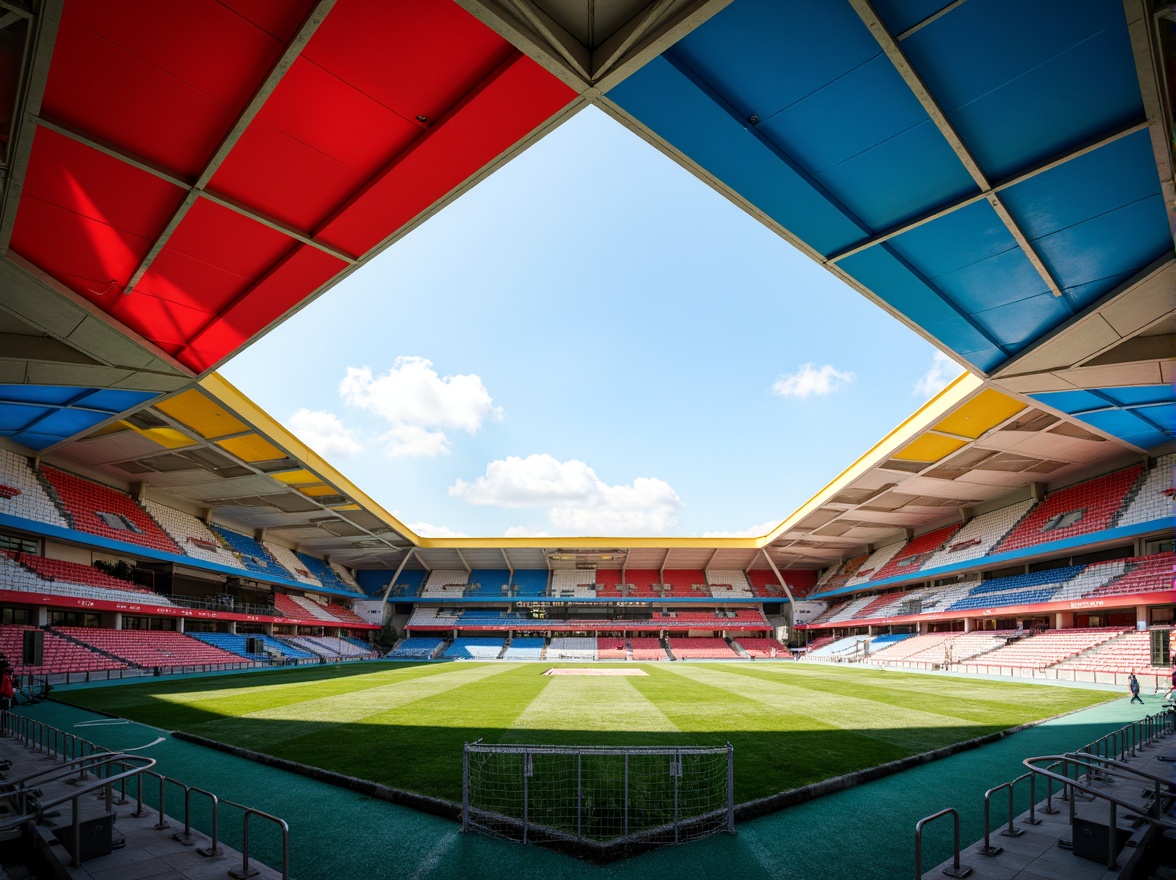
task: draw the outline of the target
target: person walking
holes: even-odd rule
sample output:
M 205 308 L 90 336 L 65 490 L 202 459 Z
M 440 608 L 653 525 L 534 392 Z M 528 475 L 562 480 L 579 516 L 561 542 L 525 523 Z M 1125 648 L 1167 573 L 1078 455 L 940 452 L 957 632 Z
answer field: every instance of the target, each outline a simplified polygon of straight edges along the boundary
M 1138 702 L 1143 705 L 1143 701 L 1140 696 L 1140 686 L 1134 671 L 1131 671 L 1129 678 L 1129 689 L 1132 695 L 1130 703 Z
M 8 715 L 14 699 L 14 690 L 12 678 L 12 668 L 5 663 L 0 670 L 0 736 L 7 736 Z

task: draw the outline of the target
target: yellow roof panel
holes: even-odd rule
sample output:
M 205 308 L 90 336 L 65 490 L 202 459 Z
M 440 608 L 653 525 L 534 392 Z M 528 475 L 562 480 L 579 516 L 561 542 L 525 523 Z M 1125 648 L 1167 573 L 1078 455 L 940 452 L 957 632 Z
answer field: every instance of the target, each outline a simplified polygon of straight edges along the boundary
M 323 496 L 337 494 L 336 490 L 329 486 L 321 484 L 315 485 L 299 487 L 299 491 L 309 496 Z
M 122 432 L 134 427 L 124 420 L 120 420 L 106 425 L 99 428 L 86 435 L 87 439 L 99 437 Z
M 304 469 L 299 470 L 272 474 L 275 479 L 288 485 L 311 484 L 316 485 L 321 483 L 320 478 L 316 476 L 309 471 Z
M 901 460 L 923 462 L 935 462 L 965 445 L 965 441 L 958 439 L 931 434 L 925 434 L 906 446 L 902 451 L 896 454 L 894 458 Z
M 245 432 L 250 428 L 195 388 L 155 405 L 158 409 L 205 438 L 213 438 Z
M 975 439 L 1021 410 L 1025 408 L 1026 404 L 991 389 L 986 389 L 935 425 L 936 429 L 949 433 Z
M 217 445 L 241 459 L 247 462 L 267 461 L 284 458 L 284 453 L 268 441 L 256 434 L 252 434 L 217 442 Z

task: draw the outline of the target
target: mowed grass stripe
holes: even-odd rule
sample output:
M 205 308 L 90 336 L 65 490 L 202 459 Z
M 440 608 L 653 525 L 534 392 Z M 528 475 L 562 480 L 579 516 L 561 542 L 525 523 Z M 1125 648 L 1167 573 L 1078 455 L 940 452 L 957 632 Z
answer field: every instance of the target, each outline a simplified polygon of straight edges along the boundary
M 761 705 L 761 711 L 784 714 L 843 729 L 853 729 L 858 735 L 893 745 L 913 753 L 937 747 L 945 743 L 979 734 L 991 728 L 953 716 L 906 708 L 884 699 L 879 700 L 816 691 L 782 682 L 751 679 L 724 670 L 696 667 L 672 669 L 675 673 L 742 696 Z M 972 728 L 962 737 L 960 728 Z
M 460 797 L 461 744 L 468 741 L 620 745 L 735 744 L 736 799 L 746 800 L 899 758 L 928 748 L 1112 699 L 1106 692 L 802 664 L 640 664 L 649 676 L 620 679 L 544 677 L 545 665 L 496 662 L 416 665 L 368 664 L 340 669 L 317 667 L 257 675 L 205 678 L 57 693 L 63 700 L 167 728 L 192 729 L 214 739 L 390 785 L 452 799 Z
M 1087 706 L 1111 697 L 1092 700 L 1090 694 L 1062 687 L 1024 682 L 1013 683 L 976 679 L 952 678 L 950 687 L 944 687 L 944 678 L 856 667 L 848 679 L 843 671 L 795 664 L 775 676 L 766 669 L 732 665 L 724 669 L 735 674 L 768 681 L 786 680 L 788 684 L 818 693 L 863 698 L 896 706 L 964 719 L 980 724 L 988 724 L 996 712 L 1013 725 Z
M 673 732 L 680 730 L 661 710 L 630 683 L 633 679 L 622 677 L 566 677 L 544 677 L 544 688 L 513 722 L 513 729 L 503 741 L 527 742 L 536 730 L 551 731 L 564 730 L 578 733 L 604 731 L 614 733 L 619 730 Z
M 734 746 L 736 800 L 745 801 L 908 755 L 908 750 L 809 715 L 784 710 L 772 711 L 757 699 L 690 677 L 669 666 L 659 668 L 650 678 L 635 680 L 635 686 L 649 696 L 685 733 L 676 741 L 701 745 L 719 745 L 729 741 Z
M 233 717 L 266 707 L 295 703 L 330 695 L 386 686 L 390 675 L 398 680 L 447 674 L 453 667 L 434 665 L 419 665 L 400 668 L 389 667 L 376 670 L 365 666 L 365 674 L 356 674 L 351 667 L 334 668 L 345 674 L 329 674 L 332 668 L 306 667 L 296 670 L 229 676 L 221 680 L 205 678 L 139 684 L 65 693 L 60 698 L 81 706 L 99 706 L 106 712 L 123 715 L 166 729 L 182 728 L 219 717 Z
M 478 664 L 470 669 L 488 669 L 490 676 L 368 716 L 362 721 L 326 726 L 312 722 L 294 722 L 300 733 L 259 751 L 396 787 L 455 800 L 461 799 L 462 745 L 480 738 L 496 742 L 511 729 L 511 724 L 539 694 L 544 682 L 533 665 L 521 667 L 502 664 Z M 285 722 L 253 721 L 268 728 Z
M 190 732 L 213 738 L 232 737 L 243 744 L 254 739 L 258 721 L 293 722 L 285 725 L 264 725 L 266 743 L 272 744 L 299 737 L 300 723 L 307 722 L 329 726 L 357 722 L 386 715 L 390 711 L 421 701 L 438 702 L 442 693 L 506 672 L 492 667 L 449 667 L 443 674 L 385 681 L 377 686 L 323 696 L 313 688 L 308 690 L 306 699 L 300 702 L 284 701 L 279 705 L 239 715 L 212 719 L 186 728 Z

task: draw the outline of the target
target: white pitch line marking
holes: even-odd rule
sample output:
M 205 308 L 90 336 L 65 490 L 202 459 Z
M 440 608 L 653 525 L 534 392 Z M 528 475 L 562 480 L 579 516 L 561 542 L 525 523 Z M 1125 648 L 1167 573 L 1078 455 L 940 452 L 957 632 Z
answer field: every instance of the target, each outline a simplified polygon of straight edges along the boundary
M 457 832 L 449 832 L 429 851 L 419 865 L 411 880 L 423 880 L 430 875 L 440 862 L 442 858 L 457 840 Z
M 91 727 L 106 726 L 127 725 L 132 722 L 124 719 L 99 719 L 80 722 L 75 723 L 74 727 Z
M 166 737 L 159 737 L 152 742 L 140 747 L 119 749 L 118 751 L 125 752 L 131 752 L 143 750 L 150 748 L 158 744 L 166 741 Z

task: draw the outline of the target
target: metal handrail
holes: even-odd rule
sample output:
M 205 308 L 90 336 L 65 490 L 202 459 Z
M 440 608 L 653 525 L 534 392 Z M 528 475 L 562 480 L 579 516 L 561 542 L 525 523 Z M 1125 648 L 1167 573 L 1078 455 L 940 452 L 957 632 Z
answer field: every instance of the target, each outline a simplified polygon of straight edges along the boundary
M 103 763 L 108 763 L 112 757 L 120 757 L 122 753 L 105 752 L 90 755 L 66 761 L 20 777 L 8 778 L 0 781 L 0 789 L 14 788 L 13 792 L 0 790 L 0 797 L 14 794 L 26 788 L 26 783 L 43 777 L 50 777 L 43 781 L 50 782 L 55 781 L 58 777 L 72 776 L 76 767 L 79 772 L 84 768 L 89 769 L 86 762 L 95 762 L 90 766 L 98 766 Z
M 960 860 L 960 825 L 958 812 L 955 808 L 950 807 L 918 820 L 915 827 L 915 880 L 921 880 L 923 875 L 922 866 L 922 830 L 925 825 L 937 819 L 950 814 L 953 818 L 954 840 L 954 857 L 952 867 L 943 869 L 945 874 L 952 877 L 962 878 L 971 874 L 973 869 L 968 866 L 962 866 Z
M 245 880 L 258 874 L 258 869 L 250 868 L 249 819 L 254 816 L 265 819 L 274 823 L 278 826 L 282 834 L 282 880 L 289 880 L 289 827 L 285 820 L 262 811 L 231 802 L 223 802 L 244 809 L 243 822 L 242 867 L 240 872 L 233 870 L 228 871 L 229 875 L 237 880 Z
M 45 818 L 46 811 L 67 801 L 71 803 L 71 827 L 70 866 L 76 868 L 81 865 L 81 834 L 79 798 L 98 790 L 105 790 L 107 814 L 111 809 L 110 787 L 115 783 L 140 774 L 156 764 L 155 760 L 147 757 L 122 753 L 110 753 L 89 769 L 116 765 L 127 768 L 127 762 L 144 762 L 141 766 L 124 769 L 113 775 L 106 775 L 63 795 L 38 801 L 35 809 L 29 812 L 27 800 L 29 789 L 22 786 L 8 796 L 19 795 L 19 814 L 0 821 L 0 830 L 14 828 L 33 821 L 40 822 Z M 58 777 L 72 775 L 72 770 L 62 772 L 62 767 L 57 767 Z M 35 778 L 46 775 L 42 773 L 28 777 Z
M 1013 789 L 1018 782 L 1028 777 L 1030 784 L 1029 824 L 1040 824 L 1035 815 L 1035 778 L 1040 775 L 1046 779 L 1047 791 L 1045 814 L 1056 814 L 1052 801 L 1052 784 L 1054 780 L 1061 782 L 1061 798 L 1069 803 L 1072 822 L 1075 808 L 1074 799 L 1079 792 L 1091 800 L 1100 798 L 1108 802 L 1113 841 L 1117 807 L 1122 807 L 1146 821 L 1164 828 L 1176 828 L 1176 821 L 1159 818 L 1162 778 L 1136 770 L 1122 763 L 1152 745 L 1176 732 L 1176 712 L 1163 712 L 1146 716 L 1090 743 L 1081 750 L 1063 755 L 1039 756 L 1023 760 L 1029 772 L 986 792 L 984 798 L 984 821 L 985 833 L 981 854 L 994 856 L 1002 851 L 1002 847 L 992 847 L 990 840 L 990 799 L 993 794 L 1005 788 L 1009 789 L 1009 813 L 1008 828 L 1001 834 L 1005 836 L 1018 836 L 1024 832 L 1014 826 Z M 1136 805 L 1123 801 L 1069 777 L 1069 767 L 1086 768 L 1087 783 L 1092 781 L 1092 774 L 1100 774 L 1111 768 L 1152 780 L 1155 784 L 1155 818 L 1149 815 Z M 921 828 L 925 823 L 951 813 L 956 815 L 957 834 L 955 868 L 959 870 L 958 841 L 958 815 L 954 808 L 947 808 L 920 821 L 916 826 L 916 867 L 921 871 Z M 1114 846 L 1109 848 L 1109 866 L 1114 867 Z M 1034 763 L 1046 760 L 1054 762 L 1045 768 L 1037 767 Z M 1054 772 L 1060 763 L 1064 774 Z M 1108 751 L 1117 756 L 1118 760 L 1105 755 Z M 1113 740 L 1114 750 L 1109 749 L 1108 740 Z
M 983 855 L 992 857 L 1001 853 L 1004 849 L 998 846 L 994 847 L 990 844 L 990 803 L 992 795 L 1004 789 L 1008 790 L 1008 823 L 1006 828 L 1000 832 L 1001 836 L 1010 837 L 1018 837 L 1024 835 L 1024 829 L 1016 827 L 1014 799 L 1016 784 L 1024 780 L 1028 780 L 1030 789 L 1030 799 L 1029 814 L 1026 824 L 1037 825 L 1042 821 L 1036 818 L 1035 811 L 1036 798 L 1035 789 L 1035 775 L 1031 772 L 1027 772 L 1013 780 L 994 787 L 984 793 L 984 844 L 980 851 Z
M 112 776 L 105 776 L 65 794 L 45 800 L 38 800 L 37 809 L 32 813 L 38 819 L 43 815 L 45 810 L 68 801 L 76 801 L 79 796 L 103 788 L 121 779 L 138 775 L 156 764 L 154 759 L 143 756 L 112 753 L 109 760 L 103 761 L 100 766 L 107 766 L 117 764 L 125 767 L 128 761 L 140 761 L 145 763 L 138 767 L 131 767 Z M 19 822 L 16 817 L 11 817 L 0 822 L 0 829 L 12 827 Z M 13 794 L 20 794 L 23 801 L 29 789 L 22 789 Z
M 1176 821 L 1164 817 L 1160 808 L 1160 787 L 1156 787 L 1156 799 L 1153 804 L 1155 815 L 1151 815 L 1149 809 L 1124 800 L 1068 777 L 1069 765 L 1074 765 L 1076 769 L 1085 766 L 1089 782 L 1090 771 L 1097 768 L 1097 762 L 1108 763 L 1124 771 L 1165 783 L 1165 780 L 1107 759 L 1081 754 L 1070 753 L 1065 755 L 1039 756 L 1027 759 L 1023 762 L 1033 773 L 1060 780 L 1073 791 L 1083 791 L 1091 795 L 1093 799 L 1101 799 L 1108 804 L 1108 826 L 1107 868 L 1112 869 L 1117 867 L 1118 808 L 1122 808 L 1140 820 L 1164 829 L 1176 829 Z M 1056 774 L 1052 769 L 1036 767 L 1033 762 L 1051 760 L 1053 768 L 1060 759 L 1067 775 Z M 1071 824 L 1074 818 L 1074 799 L 1071 795 L 1070 802 Z
M 1176 819 L 1168 819 L 1161 815 L 1151 816 L 1149 808 L 1124 800 L 1048 769 L 1035 766 L 1032 762 L 1047 760 L 1056 761 L 1066 761 L 1080 767 L 1083 762 L 1074 755 L 1069 755 L 1053 755 L 1039 756 L 1027 759 L 1023 762 L 1033 773 L 1055 779 L 1070 787 L 1089 793 L 1096 799 L 1103 800 L 1127 810 L 1142 820 L 1166 829 L 1176 829 Z
M 55 762 L 54 766 L 19 778 L 0 781 L 0 787 L 18 784 L 22 787 L 6 793 L 0 789 L 0 799 L 29 791 L 23 783 L 52 774 L 62 777 L 78 774 L 80 780 L 88 771 L 124 765 L 131 761 L 144 761 L 144 765 L 113 775 L 104 776 L 60 798 L 38 804 L 38 811 L 28 816 L 10 817 L 0 825 L 0 830 L 40 817 L 40 813 L 67 800 L 74 801 L 74 854 L 78 853 L 77 798 L 98 789 L 105 789 L 108 812 L 111 805 L 113 784 L 120 783 L 122 802 L 126 803 L 126 779 L 136 778 L 136 811 L 131 815 L 138 817 L 145 815 L 143 800 L 143 776 L 159 780 L 159 822 L 153 827 L 158 831 L 169 828 L 164 810 L 166 785 L 178 786 L 184 793 L 184 830 L 173 835 L 181 843 L 191 846 L 191 794 L 207 796 L 211 806 L 211 833 L 209 846 L 196 849 L 201 855 L 216 856 L 224 854 L 219 845 L 219 812 L 222 805 L 243 810 L 243 846 L 241 871 L 229 871 L 231 876 L 239 878 L 253 877 L 260 871 L 250 867 L 249 820 L 253 815 L 276 824 L 282 835 L 282 880 L 289 880 L 289 825 L 279 817 L 236 802 L 219 798 L 212 792 L 188 785 L 151 770 L 157 761 L 139 755 L 111 752 L 81 738 L 35 720 L 9 712 L 5 728 L 30 748 L 46 752 Z M 91 753 L 76 757 L 66 757 L 64 752 L 67 742 L 71 752 L 89 749 Z M 72 866 L 79 867 L 76 854 Z M 55 763 L 58 756 L 62 757 L 62 763 Z M 59 741 L 63 750 L 55 750 Z

